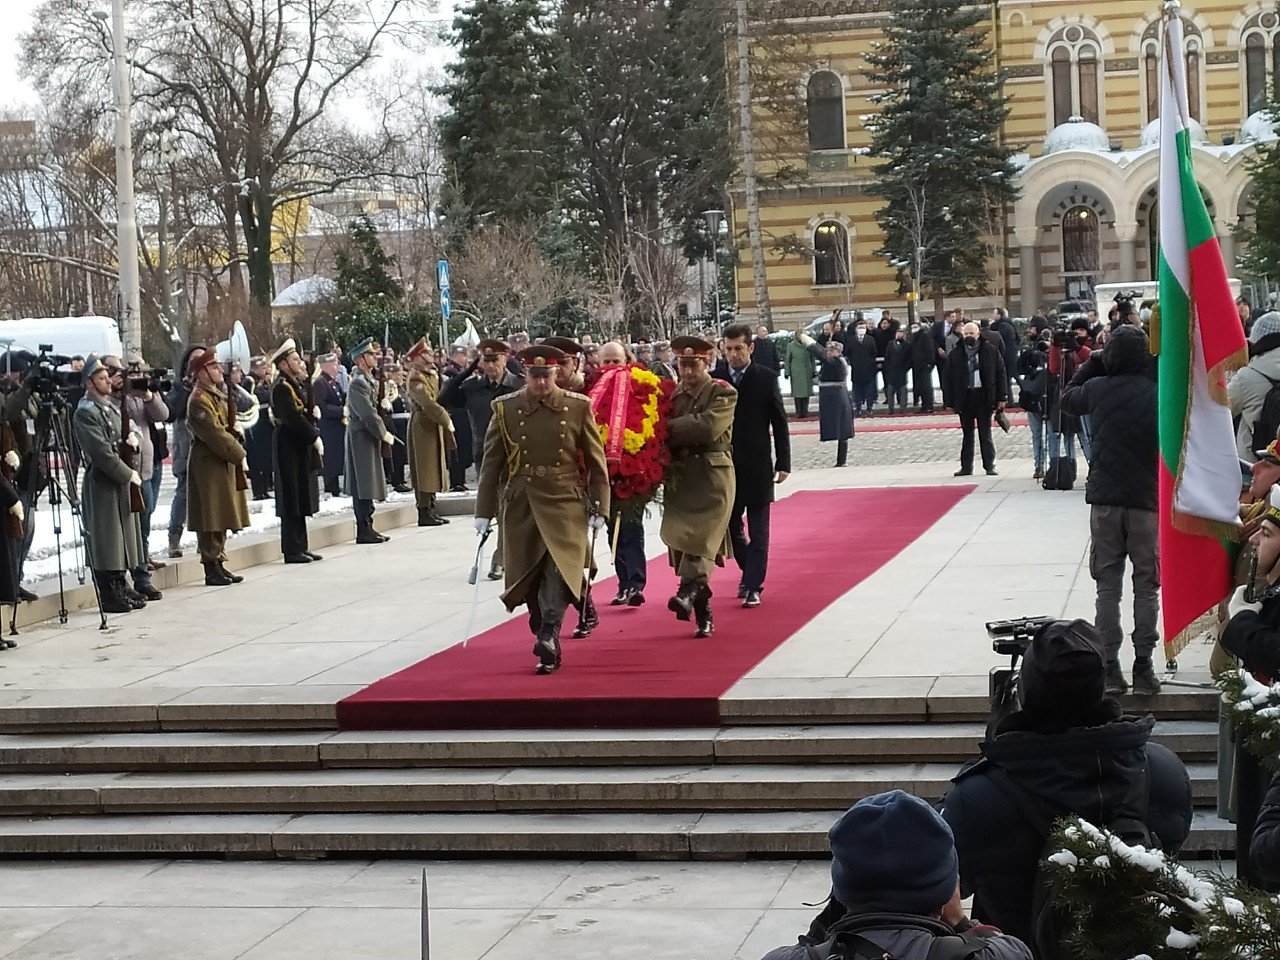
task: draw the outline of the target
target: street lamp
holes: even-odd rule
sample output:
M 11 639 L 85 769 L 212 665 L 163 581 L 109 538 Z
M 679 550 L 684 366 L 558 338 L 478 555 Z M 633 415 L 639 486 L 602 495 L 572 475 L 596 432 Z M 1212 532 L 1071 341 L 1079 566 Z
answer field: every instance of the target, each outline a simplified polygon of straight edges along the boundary
M 115 139 L 117 192 L 118 290 L 119 302 L 117 316 L 125 356 L 141 353 L 141 326 L 139 264 L 133 172 L 133 154 L 130 124 L 131 104 L 131 85 L 128 67 L 124 12 L 124 0 L 112 0 L 110 33 L 112 42 L 112 78 L 116 114 Z M 106 11 L 97 10 L 91 15 L 105 24 L 108 18 Z
M 712 256 L 715 306 L 715 328 L 718 334 L 720 324 L 721 308 L 719 285 L 718 261 L 719 238 L 721 226 L 724 220 L 724 211 L 719 209 L 710 209 L 703 212 L 702 216 L 707 224 L 712 240 Z

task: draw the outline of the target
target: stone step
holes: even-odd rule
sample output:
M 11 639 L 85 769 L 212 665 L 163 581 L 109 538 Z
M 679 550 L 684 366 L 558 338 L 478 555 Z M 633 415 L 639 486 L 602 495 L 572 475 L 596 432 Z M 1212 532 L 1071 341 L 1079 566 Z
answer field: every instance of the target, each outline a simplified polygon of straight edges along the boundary
M 0 735 L 0 773 L 71 772 L 151 772 L 171 770 L 290 769 L 406 767 L 782 763 L 943 762 L 960 763 L 975 756 L 985 725 L 978 723 L 925 723 L 921 724 L 752 726 L 659 730 L 441 731 L 303 731 Z M 1188 762 L 1213 760 L 1217 747 L 1217 724 L 1209 721 L 1160 721 L 1155 737 Z
M 361 689 L 359 685 L 301 685 L 180 689 L 138 688 L 87 690 L 0 690 L 0 731 L 11 734 L 30 733 L 182 732 L 228 730 L 337 730 L 336 703 Z M 722 725 L 793 726 L 985 722 L 989 711 L 986 676 L 862 678 L 740 680 L 720 701 Z M 1127 698 L 1124 705 L 1132 713 L 1152 713 L 1164 720 L 1217 720 L 1218 698 L 1212 688 L 1168 687 L 1157 698 Z M 1208 677 L 1188 676 L 1189 681 L 1205 681 Z
M 179 814 L 238 812 L 295 814 L 319 812 L 527 812 L 817 810 L 841 809 L 860 798 L 896 787 L 933 801 L 943 796 L 958 767 L 953 763 L 888 763 L 869 765 L 833 764 L 728 764 L 689 766 L 352 769 L 150 773 L 11 774 L 0 779 L 0 810 L 5 816 L 134 813 Z M 1213 804 L 1216 791 L 1216 764 L 1189 763 L 1194 798 L 1199 805 Z
M 278 858 L 371 857 L 512 856 L 719 860 L 755 857 L 824 858 L 828 852 L 827 830 L 843 811 L 834 807 L 823 811 L 758 813 L 532 814 L 472 813 L 311 814 L 307 815 L 260 814 L 75 816 L 33 819 L 0 818 L 0 857 L 91 856 Z M 1196 813 L 1183 857 L 1232 856 L 1235 842 L 1234 826 L 1206 812 Z

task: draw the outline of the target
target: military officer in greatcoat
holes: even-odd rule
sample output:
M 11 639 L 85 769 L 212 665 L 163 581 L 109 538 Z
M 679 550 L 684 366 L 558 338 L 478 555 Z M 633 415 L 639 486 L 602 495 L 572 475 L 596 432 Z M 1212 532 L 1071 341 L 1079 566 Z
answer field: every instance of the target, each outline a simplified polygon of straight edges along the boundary
M 187 485 L 189 527 L 196 533 L 207 586 L 222 586 L 241 582 L 244 578 L 226 569 L 225 543 L 228 531 L 234 532 L 249 526 L 249 514 L 245 491 L 248 487 L 246 453 L 238 426 L 228 414 L 225 374 L 214 349 L 192 358 L 188 367 L 195 384 L 188 401 L 187 420 L 192 436 Z
M 699 337 L 680 336 L 670 342 L 678 364 L 678 382 L 666 431 L 671 457 L 664 481 L 664 514 L 660 533 L 680 580 L 677 592 L 667 603 L 680 621 L 696 620 L 696 637 L 709 637 L 713 630 L 709 577 L 713 563 L 720 566 L 732 554 L 728 531 L 735 494 L 735 477 L 732 458 L 733 420 L 738 396 L 731 385 L 711 377 L 709 373 L 714 346 Z
M 417 504 L 418 526 L 439 526 L 448 522 L 437 510 L 436 495 L 448 488 L 446 455 L 457 447 L 451 415 L 438 401 L 441 386 L 440 377 L 431 348 L 423 337 L 404 355 L 411 366 L 405 390 L 410 413 L 407 435 L 409 473 Z
M 285 563 L 297 564 L 318 561 L 323 557 L 309 549 L 307 519 L 319 510 L 319 474 L 323 468 L 324 445 L 313 411 L 312 397 L 304 363 L 293 339 L 287 339 L 269 359 L 276 372 L 275 379 L 268 384 L 271 419 L 274 424 L 272 443 L 276 513 L 280 520 L 281 548 Z
M 539 673 L 551 673 L 561 665 L 560 631 L 566 607 L 581 600 L 584 590 L 583 563 L 588 554 L 589 530 L 603 529 L 609 509 L 609 486 L 603 446 L 587 397 L 563 390 L 556 383 L 555 372 L 564 354 L 554 347 L 539 345 L 523 350 L 519 357 L 526 373 L 526 386 L 514 394 L 495 400 L 486 438 L 476 509 L 476 532 L 485 534 L 501 511 L 504 530 L 505 605 L 509 611 L 527 603 Z
M 358 544 L 375 544 L 388 541 L 390 537 L 377 533 L 373 526 L 374 501 L 385 501 L 386 485 L 382 454 L 382 445 L 396 442 L 379 413 L 378 384 L 374 373 L 379 361 L 379 347 L 370 337 L 352 350 L 353 368 L 347 403 L 349 421 L 346 441 L 345 472 L 346 491 L 353 499 Z
M 568 337 L 551 336 L 543 339 L 542 344 L 561 350 L 566 356 L 560 363 L 557 373 L 557 384 L 561 389 L 584 394 L 584 378 L 581 367 L 583 348 L 578 341 Z

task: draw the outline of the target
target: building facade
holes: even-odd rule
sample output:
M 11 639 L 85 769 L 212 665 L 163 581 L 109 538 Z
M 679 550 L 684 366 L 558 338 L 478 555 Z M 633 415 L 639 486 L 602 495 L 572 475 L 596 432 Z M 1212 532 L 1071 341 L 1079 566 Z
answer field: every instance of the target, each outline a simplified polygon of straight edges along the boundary
M 989 290 L 981 295 L 948 299 L 947 304 L 972 308 L 1006 305 L 1019 315 L 1040 313 L 1066 298 L 1089 297 L 1096 284 L 1149 280 L 1157 264 L 1158 78 L 1162 4 L 1153 0 L 1115 0 L 1086 6 L 1061 0 L 998 0 L 984 7 L 990 14 L 986 37 L 1006 78 L 1005 92 L 1011 99 L 1004 137 L 1017 156 L 1019 198 L 1009 209 L 1004 235 L 992 239 L 1006 254 L 992 262 Z M 804 0 L 786 26 L 804 38 L 805 63 L 794 78 L 803 119 L 792 162 L 801 174 L 789 182 L 765 185 L 760 199 L 774 321 L 788 328 L 839 307 L 891 307 L 902 302 L 898 271 L 876 252 L 884 240 L 874 217 L 881 203 L 870 187 L 875 163 L 866 155 L 876 82 L 867 76 L 865 56 L 883 35 L 893 0 Z M 1182 6 L 1196 171 L 1229 266 L 1235 263 L 1235 228 L 1250 215 L 1250 187 L 1246 161 L 1258 142 L 1277 136 L 1263 109 L 1280 78 L 1280 16 L 1276 1 L 1207 0 Z M 737 300 L 745 317 L 757 316 L 742 185 L 729 186 L 738 245 Z M 765 107 L 756 104 L 755 116 L 768 117 Z

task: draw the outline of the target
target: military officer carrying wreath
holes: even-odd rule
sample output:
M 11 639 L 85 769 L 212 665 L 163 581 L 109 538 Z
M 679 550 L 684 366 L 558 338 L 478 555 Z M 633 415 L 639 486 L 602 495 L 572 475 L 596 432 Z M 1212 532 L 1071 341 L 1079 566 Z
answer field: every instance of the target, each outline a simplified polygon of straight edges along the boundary
M 131 601 L 126 595 L 125 572 L 145 563 L 138 513 L 131 510 L 131 485 L 141 490 L 142 478 L 121 456 L 122 424 L 119 410 L 111 404 L 112 374 L 99 358 L 90 356 L 81 375 L 86 392 L 74 411 L 73 430 L 85 461 L 83 499 L 88 559 L 105 613 L 123 613 L 146 606 L 145 600 Z
M 556 383 L 556 370 L 563 352 L 541 344 L 524 350 L 519 356 L 526 372 L 526 386 L 516 393 L 496 400 L 485 439 L 485 450 L 476 507 L 476 532 L 486 533 L 499 513 L 504 527 L 505 606 L 510 610 L 527 603 L 539 673 L 549 673 L 561 666 L 560 630 L 567 605 L 581 599 L 584 587 L 583 567 L 588 551 L 588 531 L 602 529 L 609 510 L 610 490 L 602 442 L 587 397 L 562 390 Z
M 187 407 L 187 419 L 192 437 L 187 484 L 189 528 L 196 532 L 206 585 L 219 586 L 242 582 L 243 578 L 226 570 L 225 544 L 228 531 L 237 531 L 250 525 L 246 499 L 247 477 L 246 452 L 234 421 L 228 419 L 225 375 L 214 350 L 210 350 L 192 358 L 188 367 L 195 382 Z
M 346 442 L 346 492 L 353 498 L 358 544 L 373 544 L 385 542 L 391 538 L 375 532 L 372 521 L 375 500 L 380 502 L 386 500 L 386 486 L 381 444 L 393 444 L 396 438 L 388 431 L 379 411 L 377 382 L 373 373 L 378 363 L 380 348 L 371 338 L 365 340 L 352 351 L 354 365 L 347 401 L 349 420 Z
M 319 509 L 319 474 L 323 468 L 324 445 L 314 415 L 305 366 L 293 340 L 288 338 L 272 355 L 271 362 L 277 373 L 269 389 L 270 414 L 275 426 L 272 438 L 272 463 L 274 472 L 276 514 L 280 520 L 281 549 L 285 563 L 307 563 L 321 560 L 322 556 L 309 550 L 307 519 Z
M 713 631 L 709 579 L 712 563 L 720 565 L 731 553 L 728 530 L 735 494 L 735 477 L 732 459 L 732 435 L 737 396 L 732 386 L 709 376 L 713 344 L 695 336 L 676 337 L 671 343 L 678 365 L 678 380 L 667 430 L 671 459 L 664 481 L 664 514 L 660 533 L 680 580 L 677 592 L 667 603 L 680 621 L 696 620 L 696 637 L 709 637 Z
M 411 483 L 415 493 L 419 526 L 438 526 L 448 522 L 437 510 L 436 495 L 448 488 L 446 454 L 457 447 L 451 415 L 438 401 L 441 384 L 438 370 L 430 347 L 423 337 L 405 355 L 410 365 L 406 391 L 410 414 L 407 437 L 408 459 Z

